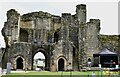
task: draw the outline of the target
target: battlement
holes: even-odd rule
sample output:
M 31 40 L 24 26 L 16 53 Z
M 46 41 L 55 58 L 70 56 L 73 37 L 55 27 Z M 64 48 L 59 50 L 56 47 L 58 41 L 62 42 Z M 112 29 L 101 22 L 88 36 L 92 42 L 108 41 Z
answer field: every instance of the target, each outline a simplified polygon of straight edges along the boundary
M 52 16 L 53 20 L 53 22 L 60 23 L 61 23 L 61 17 L 59 16 Z
M 100 19 L 90 19 L 90 22 L 93 23 L 100 23 Z
M 81 23 L 86 23 L 86 5 L 84 4 L 79 4 L 81 5 L 77 5 L 76 8 L 76 16 L 80 24 Z
M 71 13 L 62 13 L 62 17 L 64 18 L 65 17 L 70 17 L 71 15 Z
M 81 9 L 86 9 L 86 5 L 84 4 L 80 4 L 76 6 L 76 8 Z
M 62 13 L 62 18 L 64 18 L 68 20 L 71 20 L 71 13 Z

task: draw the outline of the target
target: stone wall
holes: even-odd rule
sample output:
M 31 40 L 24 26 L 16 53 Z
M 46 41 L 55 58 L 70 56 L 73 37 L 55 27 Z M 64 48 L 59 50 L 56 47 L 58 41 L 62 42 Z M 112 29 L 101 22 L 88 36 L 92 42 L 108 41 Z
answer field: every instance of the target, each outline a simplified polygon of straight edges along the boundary
M 7 23 L 6 21 L 2 30 L 2 35 L 3 35 L 5 40 L 6 46 L 11 46 L 11 44 L 14 44 L 12 43 L 18 41 L 19 34 L 19 30 L 18 23 L 19 25 L 18 21 L 19 23 L 19 17 L 20 15 L 16 10 L 12 9 L 8 11 L 7 12 Z
M 90 19 L 90 22 L 87 23 L 86 28 L 87 26 L 86 31 L 85 44 L 85 48 L 86 52 L 85 50 L 87 56 L 87 60 L 90 58 L 92 61 L 93 57 L 93 54 L 97 52 L 99 52 L 99 47 L 100 43 L 99 45 L 99 39 L 98 38 L 99 34 L 100 20 L 98 19 Z M 88 61 L 86 61 L 86 62 L 87 62 Z
M 101 45 L 102 50 L 104 48 L 106 48 L 114 52 L 120 53 L 120 39 L 119 35 L 100 35 L 99 38 Z
M 111 35 L 102 35 L 98 32 L 100 32 L 100 20 L 98 19 L 92 19 L 91 18 L 89 22 L 86 22 L 86 14 L 87 10 L 85 4 L 81 4 L 76 6 L 76 14 L 72 15 L 69 13 L 62 13 L 61 17 L 59 16 L 53 15 L 49 13 L 41 11 L 37 12 L 33 12 L 21 15 L 15 10 L 13 9 L 7 11 L 7 21 L 6 21 L 2 30 L 2 34 L 4 37 L 6 44 L 6 53 L 4 57 L 4 66 L 7 61 L 10 61 L 12 64 L 12 68 L 16 70 L 16 60 L 20 55 L 24 61 L 24 65 L 23 69 L 27 69 L 31 70 L 33 66 L 33 57 L 37 52 L 41 52 L 45 55 L 46 59 L 46 69 L 51 70 L 50 66 L 54 67 L 53 71 L 58 70 L 59 70 L 59 65 L 58 63 L 61 58 L 64 62 L 64 70 L 71 70 L 71 69 L 75 70 L 79 70 L 80 68 L 79 66 L 83 64 L 87 64 L 89 58 L 90 59 L 91 59 L 93 63 L 93 54 L 99 52 L 102 48 L 107 48 L 115 52 L 116 52 L 120 53 L 120 43 L 119 45 L 120 40 L 119 36 L 115 35 L 109 36 Z M 9 54 L 13 54 L 12 56 Z

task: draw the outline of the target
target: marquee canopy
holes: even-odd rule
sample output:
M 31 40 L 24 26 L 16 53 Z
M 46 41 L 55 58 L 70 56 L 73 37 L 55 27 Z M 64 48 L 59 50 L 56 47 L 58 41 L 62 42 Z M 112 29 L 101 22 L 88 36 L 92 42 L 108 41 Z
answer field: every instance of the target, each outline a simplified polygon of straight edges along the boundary
M 104 48 L 104 49 L 97 53 L 93 54 L 94 57 L 101 56 L 117 56 L 119 55 L 115 52 L 113 52 L 109 50 L 106 48 Z

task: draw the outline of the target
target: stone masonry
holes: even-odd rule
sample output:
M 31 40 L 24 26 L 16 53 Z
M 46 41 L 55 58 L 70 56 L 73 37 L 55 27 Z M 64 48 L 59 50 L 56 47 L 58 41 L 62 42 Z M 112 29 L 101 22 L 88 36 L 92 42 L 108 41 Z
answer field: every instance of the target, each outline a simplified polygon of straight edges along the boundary
M 49 13 L 41 11 L 37 12 L 33 12 L 22 15 L 19 14 L 16 10 L 12 9 L 10 9 L 7 13 L 7 20 L 4 24 L 4 26 L 2 30 L 2 34 L 4 38 L 6 45 L 5 52 L 4 54 L 0 52 L 3 56 L 4 55 L 1 59 L 2 59 L 2 67 L 6 69 L 6 63 L 9 62 L 12 64 L 11 68 L 15 70 L 17 69 L 17 64 L 18 64 L 16 60 L 20 57 L 23 59 L 23 68 L 21 69 L 28 70 L 32 70 L 33 68 L 33 59 L 34 55 L 38 52 L 42 52 L 45 56 L 45 70 L 55 71 L 64 70 L 78 70 L 80 69 L 80 65 L 84 64 L 87 65 L 88 59 L 91 59 L 93 65 L 94 63 L 93 58 L 93 54 L 99 52 L 101 49 L 106 48 L 110 49 L 111 51 L 116 52 L 120 54 L 120 40 L 119 35 L 102 35 L 98 32 L 100 32 L 100 20 L 98 19 L 92 19 L 91 18 L 89 22 L 86 22 L 86 15 L 87 11 L 86 6 L 85 4 L 81 4 L 76 6 L 76 14 L 72 15 L 69 13 L 62 13 L 62 14 L 61 18 L 60 16 L 53 15 Z M 62 68 L 60 68 L 60 63 L 62 66 Z

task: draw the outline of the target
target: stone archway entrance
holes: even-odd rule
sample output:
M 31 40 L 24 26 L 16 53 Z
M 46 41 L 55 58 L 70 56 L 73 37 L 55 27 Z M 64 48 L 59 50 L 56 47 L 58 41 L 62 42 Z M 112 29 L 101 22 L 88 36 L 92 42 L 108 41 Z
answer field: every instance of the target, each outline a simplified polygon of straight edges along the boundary
M 32 69 L 37 70 L 45 70 L 45 55 L 43 53 L 39 52 L 38 52 L 34 55 L 34 59 L 33 63 L 34 67 L 33 65 L 34 68 Z
M 35 70 L 34 66 L 35 68 L 34 63 L 35 63 L 34 60 L 35 62 L 34 57 L 37 53 L 42 53 L 44 56 L 44 58 L 41 58 L 41 55 L 40 55 L 36 62 L 37 62 L 37 61 L 42 62 L 42 66 L 41 64 L 37 66 L 40 68 L 42 68 L 42 70 L 47 70 L 48 71 L 50 67 L 49 64 L 49 60 L 50 62 L 49 58 L 50 60 L 48 53 L 43 49 L 42 48 L 38 49 L 38 50 L 33 52 L 32 57 L 32 69 Z
M 18 57 L 16 61 L 16 68 L 19 69 L 23 69 L 23 59 L 20 57 Z
M 58 71 L 64 71 L 65 66 L 65 62 L 64 59 L 60 58 L 58 61 Z

